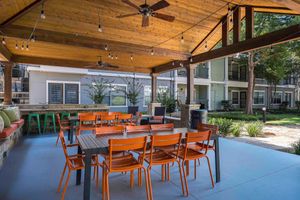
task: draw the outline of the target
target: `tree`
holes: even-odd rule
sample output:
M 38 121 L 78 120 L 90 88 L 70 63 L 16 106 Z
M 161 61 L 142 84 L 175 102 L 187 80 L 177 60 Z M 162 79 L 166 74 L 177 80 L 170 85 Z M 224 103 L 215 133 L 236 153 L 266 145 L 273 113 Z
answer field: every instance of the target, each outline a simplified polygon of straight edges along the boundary
M 167 113 L 171 113 L 175 111 L 176 103 L 176 101 L 173 94 L 172 96 L 169 89 L 166 90 L 163 90 L 158 92 L 157 98 L 157 102 L 160 103 L 161 103 L 161 105 L 166 107 L 166 111 Z
M 255 53 L 254 51 L 250 51 L 249 53 L 248 51 L 248 86 L 247 91 L 246 108 L 245 113 L 248 114 L 253 114 L 253 94 L 255 86 L 255 76 L 254 71 L 255 67 L 257 64 L 258 63 L 254 61 Z
M 123 78 L 123 80 L 127 85 L 127 91 L 126 89 L 122 89 L 119 91 L 124 92 L 124 93 L 127 97 L 131 105 L 135 106 L 139 103 L 140 97 L 141 91 L 142 93 L 143 85 L 141 81 L 135 77 L 135 73 L 133 78 Z
M 110 81 L 103 78 L 99 78 L 101 79 L 93 79 L 91 83 L 92 84 L 88 84 L 88 94 L 91 100 L 96 104 L 101 104 L 103 101 L 105 96 L 106 96 L 108 89 L 112 88 L 112 85 L 113 81 Z

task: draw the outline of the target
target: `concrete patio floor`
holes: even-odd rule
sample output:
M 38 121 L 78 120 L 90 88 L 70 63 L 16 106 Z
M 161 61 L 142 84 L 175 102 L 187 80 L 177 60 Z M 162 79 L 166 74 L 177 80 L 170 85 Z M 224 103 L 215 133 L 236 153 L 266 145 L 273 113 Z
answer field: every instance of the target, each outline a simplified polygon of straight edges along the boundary
M 299 199 L 300 193 L 300 156 L 290 154 L 239 142 L 225 139 L 220 139 L 221 165 L 221 182 L 216 184 L 214 190 L 211 187 L 206 161 L 202 160 L 201 165 L 197 167 L 197 179 L 193 180 L 193 169 L 191 164 L 191 174 L 188 179 L 190 192 L 190 197 L 182 197 L 178 169 L 176 165 L 171 168 L 171 182 L 160 182 L 160 168 L 154 168 L 152 175 L 152 179 L 154 199 L 188 199 L 221 200 L 225 199 L 232 200 L 266 200 L 270 199 L 275 200 L 294 200 Z M 39 137 L 25 137 L 10 153 L 3 167 L 0 171 L 0 200 L 51 200 L 60 199 L 60 194 L 56 192 L 59 179 L 64 163 L 64 157 L 61 146 L 55 147 L 56 136 L 43 136 Z M 129 175 L 114 174 L 110 176 L 110 187 L 111 199 L 146 199 L 144 184 L 142 188 L 138 187 L 135 180 L 135 188 L 129 189 Z M 77 200 L 82 199 L 83 193 L 83 186 L 75 186 L 75 172 L 71 177 L 70 184 L 67 190 L 65 199 Z M 92 185 L 91 199 L 101 199 L 101 190 L 96 188 L 94 181 Z M 213 153 L 211 151 L 210 156 L 213 169 L 214 169 Z

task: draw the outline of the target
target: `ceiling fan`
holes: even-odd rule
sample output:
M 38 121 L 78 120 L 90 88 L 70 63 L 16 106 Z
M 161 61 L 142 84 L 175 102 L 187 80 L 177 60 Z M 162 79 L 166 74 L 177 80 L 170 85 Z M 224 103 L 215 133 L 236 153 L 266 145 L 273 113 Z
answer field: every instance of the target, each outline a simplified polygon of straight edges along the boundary
M 119 68 L 118 66 L 112 65 L 106 62 L 102 61 L 102 56 L 99 56 L 99 60 L 93 65 L 86 66 L 86 67 L 90 67 L 95 68 L 93 67 L 100 68 Z
M 129 0 L 122 0 L 122 2 L 123 2 L 130 6 L 134 8 L 139 11 L 136 13 L 134 13 L 117 16 L 117 18 L 123 18 L 138 15 L 142 15 L 142 27 L 146 27 L 149 26 L 149 18 L 150 16 L 155 17 L 159 19 L 167 21 L 172 22 L 175 20 L 175 17 L 173 16 L 155 12 L 166 7 L 167 7 L 170 5 L 167 1 L 163 0 L 160 1 L 152 5 L 153 6 L 148 5 L 146 0 L 145 1 L 145 3 L 139 6 L 138 6 L 134 4 Z

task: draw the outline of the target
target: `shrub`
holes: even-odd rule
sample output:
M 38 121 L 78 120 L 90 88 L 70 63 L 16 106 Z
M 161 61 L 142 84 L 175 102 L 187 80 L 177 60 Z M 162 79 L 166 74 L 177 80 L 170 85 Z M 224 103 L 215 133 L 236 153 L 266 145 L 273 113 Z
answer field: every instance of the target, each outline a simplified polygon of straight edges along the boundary
M 263 123 L 259 121 L 255 121 L 257 122 L 253 122 L 247 125 L 246 129 L 248 134 L 249 134 L 250 137 L 256 137 L 262 133 L 263 125 Z
M 298 141 L 292 144 L 293 149 L 295 154 L 300 155 L 300 140 L 298 140 Z
M 300 109 L 300 101 L 295 101 L 296 106 L 299 111 Z
M 211 118 L 209 121 L 210 124 L 217 125 L 219 128 L 219 132 L 224 136 L 226 136 L 230 134 L 230 128 L 233 123 L 231 119 L 219 118 Z
M 233 123 L 230 129 L 231 133 L 236 137 L 239 137 L 242 131 L 243 125 L 244 127 L 244 122 L 240 122 L 236 123 Z

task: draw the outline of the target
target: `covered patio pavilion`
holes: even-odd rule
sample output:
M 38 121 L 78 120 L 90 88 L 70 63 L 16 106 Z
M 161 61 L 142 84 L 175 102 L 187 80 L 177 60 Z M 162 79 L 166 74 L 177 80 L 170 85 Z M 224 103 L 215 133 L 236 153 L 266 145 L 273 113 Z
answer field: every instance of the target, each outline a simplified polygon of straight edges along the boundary
M 15 64 L 42 65 L 140 73 L 151 74 L 151 97 L 150 110 L 157 106 L 157 77 L 162 73 L 185 67 L 187 74 L 187 99 L 181 110 L 181 127 L 188 127 L 190 123 L 190 111 L 200 106 L 194 103 L 194 71 L 196 64 L 210 60 L 274 45 L 300 38 L 300 28 L 299 24 L 259 36 L 254 36 L 254 12 L 300 15 L 300 2 L 296 0 L 212 0 L 200 1 L 196 0 L 162 1 L 157 7 L 165 8 L 155 14 L 156 6 L 146 12 L 136 6 L 145 3 L 140 0 L 116 0 L 112 1 L 82 0 L 67 1 L 59 0 L 3 0 L 0 4 L 0 39 L 0 61 L 3 68 L 5 81 L 4 88 L 4 105 L 12 105 L 12 70 Z M 280 199 L 284 198 L 297 199 L 299 192 L 295 188 L 299 188 L 299 157 L 222 139 L 220 141 L 222 181 L 212 190 L 200 181 L 208 176 L 201 173 L 196 182 L 189 183 L 193 194 L 187 198 L 196 199 Z M 58 180 L 57 168 L 63 167 L 63 156 L 58 156 L 61 150 L 52 145 L 55 139 L 51 136 L 36 138 L 24 138 L 12 152 L 11 156 L 0 172 L 0 199 L 59 199 L 60 195 L 55 192 L 55 187 Z M 113 184 L 118 185 L 111 196 L 122 200 L 124 196 L 135 199 L 146 198 L 143 193 L 139 193 L 139 187 L 133 188 L 133 193 L 128 194 L 122 189 L 122 183 L 119 179 Z M 154 198 L 160 199 L 183 198 L 182 196 L 170 196 L 168 191 L 173 189 L 171 184 L 164 188 L 154 184 Z M 71 185 L 68 189 L 66 199 L 82 199 L 83 187 Z M 101 198 L 100 192 L 92 185 L 91 199 Z M 241 21 L 245 19 L 245 36 L 241 35 Z M 46 168 L 57 159 L 57 166 L 50 169 L 51 174 Z M 120 16 L 132 13 L 138 15 L 124 18 Z M 159 1 L 148 0 L 146 4 L 153 5 Z M 180 191 L 180 185 L 176 182 L 172 182 L 175 187 Z M 127 179 L 123 179 L 123 186 L 127 187 Z M 24 183 L 28 188 L 25 192 L 23 187 Z M 179 176 L 174 171 L 174 177 Z M 37 171 L 31 169 L 38 167 Z M 16 163 L 17 168 L 12 167 Z M 36 180 L 29 184 L 30 180 Z M 230 39 L 232 33 L 232 43 Z

